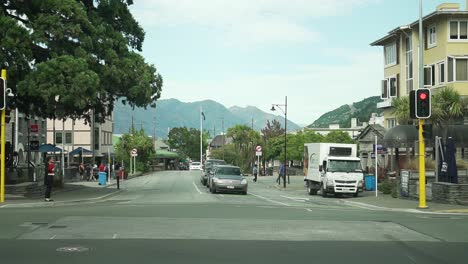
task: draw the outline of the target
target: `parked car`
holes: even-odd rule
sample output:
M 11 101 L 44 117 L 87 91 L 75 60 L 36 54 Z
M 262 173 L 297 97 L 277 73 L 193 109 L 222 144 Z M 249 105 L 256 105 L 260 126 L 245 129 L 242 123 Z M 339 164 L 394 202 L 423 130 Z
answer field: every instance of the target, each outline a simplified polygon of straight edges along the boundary
M 224 160 L 216 159 L 210 159 L 206 161 L 203 167 L 203 172 L 200 179 L 202 184 L 205 185 L 207 185 L 208 180 L 210 172 L 212 171 L 215 166 L 220 165 L 226 165 L 226 163 Z
M 192 162 L 189 167 L 189 169 L 190 171 L 195 170 L 202 170 L 202 166 L 200 162 Z
M 244 178 L 239 167 L 235 166 L 227 165 L 218 165 L 214 171 L 211 180 L 209 188 L 211 193 L 224 192 L 230 192 L 241 193 L 245 195 L 247 194 L 248 182 L 246 178 Z

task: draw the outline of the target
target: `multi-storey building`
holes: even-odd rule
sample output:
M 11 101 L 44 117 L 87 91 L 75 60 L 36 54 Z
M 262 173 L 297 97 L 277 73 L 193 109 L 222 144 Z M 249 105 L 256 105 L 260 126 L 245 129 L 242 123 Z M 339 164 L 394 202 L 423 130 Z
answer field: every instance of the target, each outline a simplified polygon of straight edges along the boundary
M 65 150 L 65 153 L 69 152 L 79 147 L 89 150 L 94 151 L 94 157 L 102 157 L 114 153 L 113 144 L 113 129 L 114 125 L 112 116 L 106 117 L 104 124 L 87 122 L 86 124 L 85 120 L 79 119 L 74 121 L 70 119 L 64 120 L 66 121 L 49 119 L 47 121 L 47 143 L 56 145 Z M 92 132 L 94 128 L 94 134 Z
M 424 87 L 430 88 L 434 94 L 440 87 L 451 86 L 463 96 L 468 96 L 468 10 L 461 10 L 459 4 L 440 4 L 435 11 L 423 17 L 423 40 Z M 384 77 L 382 81 L 381 96 L 384 100 L 376 106 L 384 110 L 384 128 L 392 128 L 398 124 L 392 109 L 394 98 L 408 95 L 410 91 L 420 87 L 418 71 L 419 60 L 418 56 L 419 46 L 419 20 L 415 22 L 395 28 L 382 38 L 372 43 L 371 46 L 382 46 L 384 54 Z

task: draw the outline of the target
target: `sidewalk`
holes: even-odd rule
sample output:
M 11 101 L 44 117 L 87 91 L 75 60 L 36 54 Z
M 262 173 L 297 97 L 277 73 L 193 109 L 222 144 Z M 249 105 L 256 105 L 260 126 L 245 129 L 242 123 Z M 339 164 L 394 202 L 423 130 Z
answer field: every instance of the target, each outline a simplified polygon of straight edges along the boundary
M 62 188 L 53 188 L 51 198 L 55 201 L 51 202 L 45 202 L 43 196 L 33 197 L 26 197 L 18 195 L 14 195 L 6 194 L 4 203 L 0 204 L 0 208 L 25 207 L 47 206 L 64 204 L 95 201 L 106 198 L 119 192 L 116 179 L 111 179 L 109 183 L 105 185 L 99 185 L 97 181 L 82 181 L 65 183 Z
M 424 213 L 424 212 L 437 213 L 447 213 L 468 214 L 468 206 L 438 203 L 428 201 L 427 203 L 428 209 L 418 209 L 419 204 L 418 200 L 405 199 L 399 198 L 394 198 L 389 195 L 385 195 L 379 192 L 377 198 L 375 195 L 375 191 L 365 191 L 357 197 L 347 196 L 336 198 L 336 201 L 342 203 L 352 206 L 373 210 L 381 210 Z M 283 181 L 280 186 L 275 182 L 277 175 L 273 176 L 262 176 L 258 178 L 257 184 L 261 184 L 266 185 L 267 188 L 275 188 L 281 191 L 286 192 L 292 195 L 308 197 L 309 199 L 320 198 L 316 196 L 309 196 L 306 192 L 306 188 L 303 180 L 304 176 L 290 176 L 290 184 L 286 184 L 286 188 L 283 188 Z M 251 177 L 248 178 L 251 182 Z

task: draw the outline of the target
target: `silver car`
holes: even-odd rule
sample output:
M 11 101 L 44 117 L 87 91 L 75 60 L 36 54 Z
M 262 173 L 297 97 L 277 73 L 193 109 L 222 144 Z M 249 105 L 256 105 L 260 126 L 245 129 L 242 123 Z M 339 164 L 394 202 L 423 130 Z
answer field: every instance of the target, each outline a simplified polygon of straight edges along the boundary
M 227 165 L 217 165 L 212 175 L 211 181 L 209 183 L 209 188 L 211 193 L 224 192 L 228 192 L 241 193 L 245 195 L 247 194 L 248 182 L 246 178 L 244 178 L 239 167 L 235 166 Z

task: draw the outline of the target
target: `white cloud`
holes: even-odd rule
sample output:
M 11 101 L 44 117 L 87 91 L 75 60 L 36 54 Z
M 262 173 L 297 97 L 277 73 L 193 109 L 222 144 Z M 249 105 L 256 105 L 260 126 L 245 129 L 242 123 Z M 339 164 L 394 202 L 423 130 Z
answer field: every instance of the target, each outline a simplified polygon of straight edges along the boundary
M 380 79 L 383 74 L 381 65 L 382 57 L 379 51 L 364 52 L 357 50 L 341 50 L 327 50 L 330 56 L 337 56 L 344 59 L 337 65 L 326 65 L 312 64 L 299 66 L 288 73 L 248 76 L 250 75 L 237 75 L 221 81 L 215 79 L 207 81 L 201 80 L 197 82 L 184 82 L 168 80 L 165 84 L 165 90 L 162 98 L 177 98 L 183 101 L 194 101 L 209 98 L 229 106 L 237 105 L 241 106 L 254 105 L 266 111 L 270 108 L 272 103 L 284 103 L 284 96 L 288 95 L 288 116 L 295 122 L 310 124 L 322 114 L 340 106 L 364 99 L 366 97 L 379 95 Z M 199 91 L 196 93 L 187 94 L 187 91 Z
M 212 29 L 221 34 L 218 39 L 230 45 L 255 44 L 263 44 L 278 41 L 289 43 L 298 43 L 319 40 L 320 34 L 304 24 L 308 20 L 348 13 L 362 5 L 376 0 L 256 0 L 144 0 L 135 2 L 137 3 L 131 8 L 136 18 L 147 30 L 156 27 L 192 26 Z

